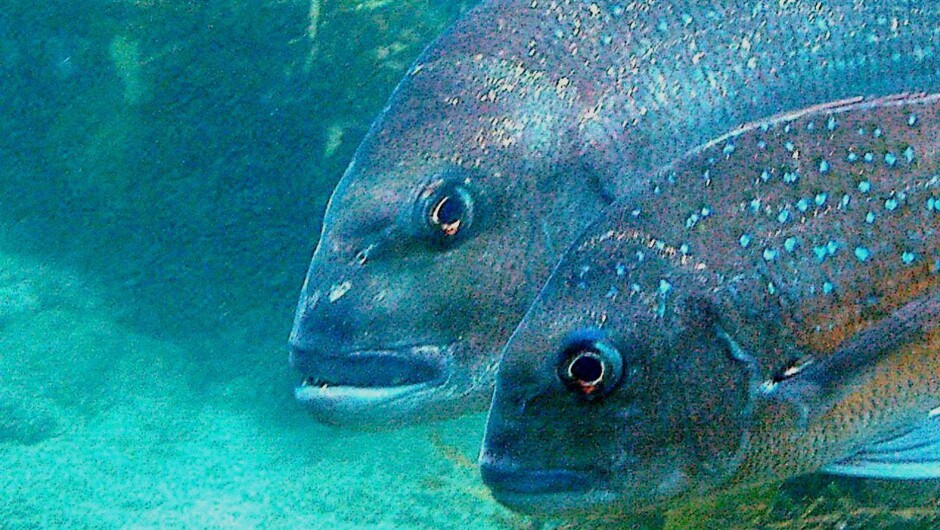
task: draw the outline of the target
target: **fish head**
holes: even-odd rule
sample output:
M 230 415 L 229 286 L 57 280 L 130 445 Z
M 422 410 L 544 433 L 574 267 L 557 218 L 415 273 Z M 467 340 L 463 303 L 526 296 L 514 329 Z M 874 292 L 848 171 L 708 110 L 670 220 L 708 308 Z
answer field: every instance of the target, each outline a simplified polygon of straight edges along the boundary
M 682 257 L 681 253 L 638 231 L 624 227 L 624 218 L 604 218 L 571 246 L 504 349 L 481 455 L 482 477 L 498 501 L 516 510 L 536 514 L 613 513 L 646 509 L 706 492 L 723 483 L 734 473 L 746 444 L 754 391 L 754 375 L 724 330 L 721 304 L 704 275 Z M 629 208 L 620 215 L 630 217 Z
M 476 52 L 486 47 L 458 27 L 451 32 L 451 41 L 432 47 L 407 75 L 355 154 L 328 204 L 321 235 L 301 293 L 290 340 L 292 366 L 302 374 L 303 384 L 295 390 L 297 398 L 323 422 L 361 428 L 388 427 L 485 410 L 490 398 L 500 349 L 549 274 L 551 266 L 570 241 L 608 202 L 580 166 L 563 120 L 574 103 L 539 77 L 496 57 Z

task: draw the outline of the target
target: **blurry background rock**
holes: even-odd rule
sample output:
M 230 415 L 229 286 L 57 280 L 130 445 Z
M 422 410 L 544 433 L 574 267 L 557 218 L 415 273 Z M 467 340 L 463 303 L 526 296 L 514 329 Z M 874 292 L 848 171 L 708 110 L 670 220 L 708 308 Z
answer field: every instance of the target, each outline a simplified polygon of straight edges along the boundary
M 87 2 L 5 2 L 0 12 L 0 238 L 26 252 L 109 279 L 125 323 L 165 334 L 204 332 L 251 315 L 250 324 L 286 340 L 292 311 L 318 231 L 324 204 L 363 134 L 406 69 L 426 44 L 472 2 L 315 0 L 314 5 L 299 1 L 221 2 L 142 0 Z

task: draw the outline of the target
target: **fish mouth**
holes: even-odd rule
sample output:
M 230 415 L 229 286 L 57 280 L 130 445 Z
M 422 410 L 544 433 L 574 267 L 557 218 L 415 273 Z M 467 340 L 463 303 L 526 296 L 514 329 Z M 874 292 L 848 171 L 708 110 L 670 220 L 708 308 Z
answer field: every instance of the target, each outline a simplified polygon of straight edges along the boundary
M 441 346 L 420 345 L 400 347 L 394 349 L 356 350 L 325 355 L 297 348 L 291 349 L 291 365 L 302 373 L 301 383 L 294 390 L 295 399 L 316 415 L 322 422 L 334 424 L 356 424 L 393 419 L 396 414 L 407 408 L 407 403 L 420 400 L 422 396 L 433 392 L 447 382 L 449 371 L 444 361 L 450 348 Z
M 558 514 L 587 511 L 596 506 L 609 503 L 614 499 L 614 493 L 599 484 L 595 474 L 584 471 L 560 468 L 552 469 L 522 469 L 513 465 L 483 459 L 480 464 L 480 469 L 483 480 L 497 501 L 515 511 L 530 514 Z

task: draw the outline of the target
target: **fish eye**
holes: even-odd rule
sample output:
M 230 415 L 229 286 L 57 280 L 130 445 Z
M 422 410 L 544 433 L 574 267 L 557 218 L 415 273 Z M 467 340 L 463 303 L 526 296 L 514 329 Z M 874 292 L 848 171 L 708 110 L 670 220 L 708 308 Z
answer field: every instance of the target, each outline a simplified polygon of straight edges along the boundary
M 568 390 L 589 400 L 594 400 L 610 393 L 619 383 L 623 373 L 623 360 L 619 351 L 607 341 L 595 336 L 596 332 L 575 335 L 566 340 L 566 345 L 561 351 L 557 371 L 558 377 Z
M 464 186 L 454 183 L 444 183 L 426 194 L 419 203 L 418 212 L 424 219 L 423 224 L 427 227 L 431 240 L 439 244 L 447 244 L 453 242 L 470 228 L 473 218 L 473 202 L 471 194 Z

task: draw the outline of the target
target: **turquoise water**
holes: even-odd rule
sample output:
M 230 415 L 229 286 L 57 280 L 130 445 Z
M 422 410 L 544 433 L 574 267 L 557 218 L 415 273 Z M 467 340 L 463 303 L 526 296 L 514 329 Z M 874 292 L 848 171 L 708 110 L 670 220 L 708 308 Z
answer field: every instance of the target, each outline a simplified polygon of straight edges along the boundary
M 313 34 L 310 5 L 299 2 L 4 2 L 0 15 L 0 457 L 0 528 L 425 528 L 496 527 L 510 515 L 487 498 L 473 468 L 483 417 L 373 436 L 317 426 L 291 399 L 296 376 L 288 367 L 286 342 L 298 293 L 316 239 L 325 202 L 359 140 L 408 64 L 427 42 L 465 7 L 457 3 L 332 2 L 321 9 Z
M 427 42 L 473 2 L 354 0 L 249 3 L 142 0 L 135 2 L 3 2 L 0 19 L 0 528 L 300 528 L 365 529 L 691 527 L 690 521 L 723 521 L 728 528 L 933 528 L 923 515 L 935 507 L 936 487 L 894 487 L 817 477 L 756 498 L 742 509 L 712 509 L 712 518 L 647 515 L 619 523 L 542 523 L 511 514 L 490 500 L 474 466 L 484 420 L 482 416 L 374 435 L 317 426 L 291 399 L 296 377 L 287 366 L 286 337 L 327 197 L 363 134 L 408 65 Z

